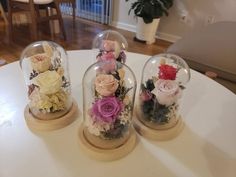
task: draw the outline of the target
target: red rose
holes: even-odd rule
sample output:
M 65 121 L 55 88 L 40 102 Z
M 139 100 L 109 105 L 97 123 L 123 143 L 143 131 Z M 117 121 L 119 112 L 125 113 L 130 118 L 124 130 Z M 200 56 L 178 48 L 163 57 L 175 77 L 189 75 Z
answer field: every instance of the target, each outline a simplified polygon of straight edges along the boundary
M 170 80 L 175 80 L 176 78 L 177 69 L 174 67 L 169 65 L 163 64 L 165 65 L 160 65 L 159 68 L 159 79 Z

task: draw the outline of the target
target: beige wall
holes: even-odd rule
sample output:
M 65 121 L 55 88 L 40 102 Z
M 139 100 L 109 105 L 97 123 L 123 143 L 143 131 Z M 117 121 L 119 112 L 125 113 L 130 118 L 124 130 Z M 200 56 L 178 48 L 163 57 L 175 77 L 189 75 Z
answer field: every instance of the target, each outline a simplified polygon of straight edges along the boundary
M 128 2 L 127 2 L 124 0 L 113 0 L 113 25 L 125 29 L 133 31 L 135 31 L 136 20 L 135 20 L 133 12 L 129 15 L 128 14 L 129 8 L 130 10 L 131 3 L 135 1 L 136 0 L 131 0 Z
M 189 31 L 197 27 L 202 27 L 206 26 L 206 20 L 208 16 L 214 16 L 216 21 L 225 21 L 223 20 L 232 21 L 236 21 L 236 0 L 174 0 L 174 6 L 170 9 L 168 17 L 162 17 L 161 20 L 160 25 L 158 29 L 158 35 L 162 38 L 167 38 L 167 40 L 173 41 L 177 39 L 185 34 Z M 127 13 L 130 7 L 131 2 L 133 2 L 136 0 L 130 0 L 130 2 L 126 3 L 125 0 L 113 0 L 114 4 L 113 25 L 115 26 L 133 31 L 135 31 L 136 26 L 135 25 L 136 23 L 132 13 L 129 17 Z M 183 15 L 187 17 L 186 23 L 180 20 Z

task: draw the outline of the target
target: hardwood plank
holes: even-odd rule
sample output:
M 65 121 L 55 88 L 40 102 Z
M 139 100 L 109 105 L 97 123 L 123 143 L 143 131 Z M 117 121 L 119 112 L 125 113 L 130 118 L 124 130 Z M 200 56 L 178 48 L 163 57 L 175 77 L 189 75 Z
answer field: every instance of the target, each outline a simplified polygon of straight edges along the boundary
M 60 44 L 67 50 L 91 49 L 92 45 L 92 41 L 95 36 L 100 32 L 104 30 L 110 29 L 115 30 L 119 32 L 124 35 L 128 42 L 129 46 L 128 51 L 150 55 L 153 55 L 164 52 L 171 43 L 166 41 L 161 40 L 157 40 L 155 44 L 148 45 L 134 41 L 133 38 L 135 35 L 135 33 L 124 30 L 118 29 L 107 25 L 103 25 L 98 23 L 85 20 L 80 18 L 76 18 L 75 24 L 73 27 L 73 18 L 69 16 L 63 16 L 64 24 L 68 40 L 64 41 L 61 35 L 50 35 L 49 25 L 47 23 L 40 25 L 40 29 L 39 36 L 41 40 L 50 40 Z M 13 43 L 8 45 L 7 40 L 7 30 L 5 25 L 3 19 L 0 19 L 0 58 L 4 58 L 8 63 L 13 62 L 18 60 L 22 51 L 26 46 L 32 42 L 30 35 L 30 29 L 29 25 L 22 25 L 14 26 L 13 31 Z
M 67 40 L 65 42 L 62 37 L 62 36 L 50 34 L 49 25 L 46 23 L 41 25 L 41 30 L 39 36 L 42 40 L 50 40 L 55 42 L 63 46 L 67 50 L 91 49 L 92 45 L 92 41 L 95 36 L 100 32 L 104 30 L 110 29 L 115 30 L 119 32 L 124 35 L 128 42 L 129 46 L 128 51 L 138 53 L 149 55 L 153 55 L 164 52 L 172 43 L 162 40 L 157 40 L 153 45 L 148 45 L 134 41 L 133 38 L 135 35 L 135 33 L 124 30 L 118 29 L 107 25 L 103 25 L 98 23 L 85 20 L 80 18 L 76 18 L 75 24 L 73 27 L 73 18 L 69 16 L 63 16 L 64 24 L 67 36 Z M 19 60 L 22 50 L 33 41 L 30 38 L 30 32 L 29 25 L 19 25 L 14 27 L 14 41 L 12 44 L 8 44 L 7 37 L 7 32 L 6 27 L 2 18 L 0 18 L 0 59 L 3 58 L 9 63 Z M 236 94 L 236 84 L 220 79 L 215 80 L 228 88 Z

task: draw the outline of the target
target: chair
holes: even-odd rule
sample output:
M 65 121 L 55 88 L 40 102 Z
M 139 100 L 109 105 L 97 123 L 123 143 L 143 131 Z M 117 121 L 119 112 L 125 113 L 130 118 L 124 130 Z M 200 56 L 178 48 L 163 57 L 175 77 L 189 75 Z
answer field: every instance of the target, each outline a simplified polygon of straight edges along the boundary
M 0 67 L 6 64 L 7 64 L 6 60 L 2 59 L 0 59 Z
M 7 26 L 8 22 L 8 21 L 3 8 L 1 2 L 0 3 L 0 11 L 1 15 L 3 18 Z
M 234 86 L 236 82 L 236 38 L 235 34 L 236 28 L 236 22 L 230 22 L 224 21 L 226 22 L 218 22 L 207 26 L 207 27 L 199 29 L 195 29 L 187 34 L 181 39 L 176 42 L 170 46 L 167 50 L 168 53 L 173 53 L 179 55 L 185 59 L 186 61 L 192 68 L 205 73 L 209 76 L 214 78 L 218 75 L 217 79 L 224 79 L 226 84 L 226 80 L 230 81 Z
M 72 11 L 73 21 L 75 24 L 75 12 L 76 4 L 76 0 L 58 0 L 60 4 L 65 4 L 63 3 L 71 4 L 72 8 Z
M 8 0 L 8 12 L 9 32 L 9 36 L 11 40 L 12 38 L 12 30 L 13 26 L 12 17 L 14 12 L 21 11 L 26 11 L 30 13 L 31 22 L 30 24 L 31 32 L 31 36 L 33 40 L 37 40 L 38 38 L 38 24 L 42 22 L 53 20 L 58 20 L 60 26 L 61 32 L 65 40 L 66 40 L 66 35 L 63 23 L 63 21 L 61 13 L 59 6 L 59 0 Z M 48 10 L 50 8 L 55 8 L 57 14 L 53 14 L 49 15 Z M 45 10 L 46 12 L 46 16 L 41 16 L 39 10 Z

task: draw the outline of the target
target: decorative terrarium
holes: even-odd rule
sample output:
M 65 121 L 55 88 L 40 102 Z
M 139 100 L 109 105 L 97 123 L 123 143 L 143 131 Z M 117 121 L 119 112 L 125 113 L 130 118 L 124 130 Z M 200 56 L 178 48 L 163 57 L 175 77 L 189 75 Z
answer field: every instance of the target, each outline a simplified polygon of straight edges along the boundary
M 106 30 L 96 35 L 96 36 L 93 41 L 93 45 L 92 47 L 96 57 L 97 62 L 98 61 L 104 61 L 115 60 L 122 63 L 125 63 L 126 59 L 126 56 L 125 51 L 127 50 L 128 46 L 128 44 L 124 36 L 117 32 L 112 30 Z
M 133 72 L 125 65 L 119 62 L 113 61 L 99 61 L 89 67 L 85 73 L 83 79 L 83 112 L 84 122 L 82 126 L 82 139 L 86 140 L 85 144 L 87 144 L 87 149 L 99 149 L 98 154 L 102 151 L 118 149 L 126 143 L 135 138 L 134 133 L 131 128 L 131 123 L 133 111 L 135 93 L 136 89 L 136 81 Z M 107 158 L 111 160 L 117 155 L 111 154 L 107 154 L 112 156 Z M 135 143 L 132 144 L 131 148 L 134 148 Z M 128 146 L 127 152 L 131 150 Z M 105 151 L 103 155 L 107 155 Z
M 27 115 L 39 120 L 52 120 L 60 118 L 66 115 L 70 112 L 70 115 L 73 105 L 75 109 L 75 104 L 71 96 L 71 87 L 69 74 L 68 67 L 68 62 L 67 55 L 63 48 L 57 44 L 52 42 L 46 41 L 38 41 L 27 46 L 22 53 L 20 63 L 28 90 L 28 98 L 29 102 L 27 107 L 28 111 L 25 115 L 27 118 Z
M 136 111 L 138 119 L 144 126 L 148 127 L 150 131 L 157 130 L 157 132 L 157 133 L 164 132 L 163 130 L 168 130 L 174 127 L 177 129 L 180 122 L 181 117 L 179 113 L 179 101 L 181 97 L 186 84 L 190 79 L 190 71 L 188 66 L 185 61 L 181 58 L 175 55 L 169 54 L 161 54 L 153 57 L 148 60 L 143 68 L 141 84 L 138 102 L 138 105 Z

